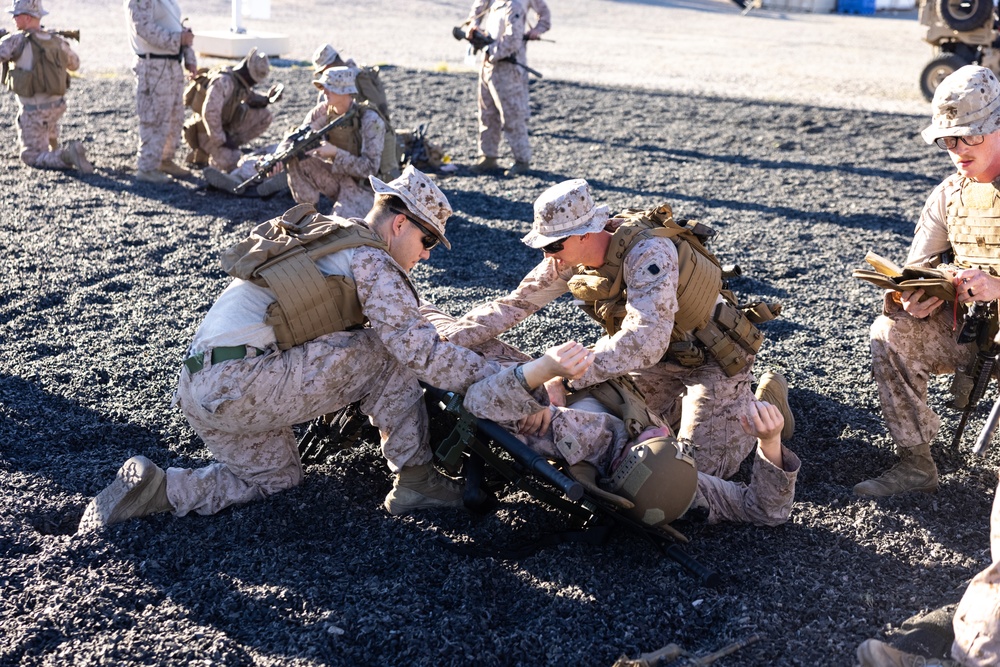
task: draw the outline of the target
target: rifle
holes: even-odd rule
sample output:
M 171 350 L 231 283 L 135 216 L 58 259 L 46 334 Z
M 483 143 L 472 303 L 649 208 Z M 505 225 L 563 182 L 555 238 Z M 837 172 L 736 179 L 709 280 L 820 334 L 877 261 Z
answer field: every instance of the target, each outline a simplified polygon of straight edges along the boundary
M 641 654 L 638 658 L 632 659 L 622 656 L 614 663 L 613 667 L 657 667 L 668 664 L 680 658 L 684 659 L 683 665 L 698 667 L 709 665 L 721 658 L 729 655 L 759 640 L 759 635 L 755 634 L 743 640 L 735 641 L 719 650 L 707 655 L 697 658 L 681 648 L 676 644 L 670 644 L 654 652 Z
M 402 161 L 402 165 L 412 165 L 419 168 L 425 168 L 419 165 L 425 165 L 429 162 L 430 157 L 426 147 L 426 132 L 428 125 L 427 123 L 418 125 L 413 134 L 413 137 L 409 152 L 403 154 Z
M 1000 353 L 1000 345 L 992 337 L 991 327 L 994 323 L 990 314 L 990 304 L 983 302 L 974 302 L 966 314 L 965 321 L 957 339 L 959 343 L 978 342 L 979 349 L 969 373 L 965 373 L 961 368 L 957 370 L 951 386 L 954 397 L 950 405 L 955 409 L 964 410 L 952 442 L 952 447 L 958 447 L 970 416 L 974 413 L 988 386 Z
M 286 146 L 258 161 L 255 165 L 256 174 L 233 188 L 233 194 L 241 195 L 247 188 L 262 183 L 278 164 L 285 165 L 291 160 L 318 146 L 329 132 L 351 120 L 357 112 L 357 105 L 353 104 L 344 114 L 316 131 L 307 126 L 302 127 L 287 137 L 281 144 Z
M 435 450 L 435 457 L 450 472 L 457 472 L 464 458 L 466 465 L 466 488 L 463 500 L 470 509 L 487 507 L 493 500 L 482 486 L 483 471 L 481 465 L 487 464 L 509 482 L 549 506 L 567 512 L 581 525 L 595 527 L 595 519 L 602 518 L 640 535 L 707 586 L 716 587 L 721 583 L 719 575 L 692 558 L 674 542 L 687 539 L 677 531 L 667 527 L 651 527 L 624 515 L 608 504 L 585 494 L 582 485 L 566 476 L 543 456 L 533 451 L 496 422 L 475 417 L 463 407 L 463 396 L 421 383 L 429 399 L 446 412 L 458 418 L 455 427 Z M 536 476 L 562 493 L 557 495 L 549 488 L 535 482 L 526 472 Z M 513 464 L 487 443 L 492 443 L 513 459 Z
M 80 30 L 46 30 L 43 25 L 40 29 L 44 30 L 50 34 L 59 36 L 68 39 L 74 40 L 78 42 L 80 41 Z M 9 34 L 8 30 L 0 28 L 0 38 L 2 38 Z
M 473 30 L 471 37 L 467 36 L 461 26 L 455 26 L 452 31 L 453 37 L 458 41 L 464 40 L 469 42 L 473 48 L 473 53 L 477 53 L 482 49 L 493 43 L 494 39 L 488 34 L 477 28 Z M 536 70 L 528 66 L 517 61 L 516 55 L 512 54 L 498 62 L 508 62 L 517 66 L 534 75 L 539 78 L 543 78 L 542 74 Z

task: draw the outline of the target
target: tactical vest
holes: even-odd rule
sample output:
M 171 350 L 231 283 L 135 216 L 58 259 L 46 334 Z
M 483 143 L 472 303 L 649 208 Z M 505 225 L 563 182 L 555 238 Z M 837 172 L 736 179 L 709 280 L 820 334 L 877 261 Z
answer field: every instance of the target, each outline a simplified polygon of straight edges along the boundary
M 242 79 L 234 73 L 232 67 L 227 67 L 219 69 L 204 71 L 200 71 L 194 80 L 188 84 L 184 96 L 185 104 L 196 114 L 203 116 L 204 106 L 209 87 L 223 76 L 230 76 L 236 84 L 234 92 L 224 103 L 221 115 L 221 120 L 224 127 L 230 127 L 237 121 L 240 114 L 245 112 L 245 108 L 240 108 L 249 98 L 252 90 Z
M 975 268 L 986 271 L 994 275 L 1000 274 L 1000 194 L 995 183 L 979 183 L 963 178 L 962 187 L 947 200 L 947 222 L 948 238 L 955 254 L 954 263 L 964 268 Z
M 33 32 L 25 31 L 26 43 L 32 50 L 32 68 L 27 70 L 16 67 L 5 67 L 4 85 L 18 96 L 26 98 L 42 95 L 63 96 L 70 86 L 70 77 L 67 70 L 68 60 L 63 50 L 63 40 L 54 34 L 49 40 L 39 39 Z
M 366 101 L 357 103 L 359 108 L 357 112 L 348 123 L 332 130 L 327 134 L 326 141 L 330 144 L 342 149 L 356 157 L 361 154 L 362 146 L 361 128 L 363 115 L 368 110 L 372 110 L 382 119 L 385 128 L 384 135 L 384 143 L 377 175 L 382 180 L 392 180 L 400 175 L 399 160 L 397 152 L 397 144 L 394 130 L 388 118 L 375 106 Z
M 568 282 L 571 293 L 582 302 L 584 311 L 603 325 L 608 335 L 612 336 L 619 331 L 626 312 L 627 287 L 624 283 L 623 259 L 640 240 L 652 238 L 669 238 L 676 246 L 678 257 L 677 309 L 669 347 L 664 359 L 689 367 L 699 366 L 714 358 L 728 375 L 733 376 L 745 369 L 762 344 L 763 335 L 737 306 L 733 294 L 723 289 L 721 264 L 706 248 L 699 237 L 705 226 L 691 222 L 676 223 L 668 204 L 650 210 L 628 209 L 614 217 L 624 221 L 615 230 L 602 266 L 595 269 L 577 266 L 574 275 Z
M 318 259 L 343 250 L 364 246 L 389 250 L 383 240 L 367 227 L 342 218 L 331 218 L 318 214 L 312 204 L 299 204 L 280 217 L 262 223 L 253 229 L 248 237 L 222 254 L 221 265 L 228 274 L 268 288 L 275 294 L 276 301 L 268 307 L 265 323 L 273 327 L 279 348 L 285 350 L 329 333 L 362 327 L 367 323 L 357 293 L 355 281 L 347 276 L 324 275 L 315 264 Z

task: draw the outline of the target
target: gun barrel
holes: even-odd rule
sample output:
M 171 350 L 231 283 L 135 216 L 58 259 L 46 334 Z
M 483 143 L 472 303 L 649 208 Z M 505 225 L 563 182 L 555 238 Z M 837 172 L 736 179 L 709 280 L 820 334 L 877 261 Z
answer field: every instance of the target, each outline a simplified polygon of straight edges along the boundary
M 519 463 L 560 490 L 572 501 L 579 500 L 583 495 L 583 488 L 581 484 L 571 479 L 557 469 L 543 456 L 532 450 L 495 422 L 489 419 L 477 418 L 475 422 L 477 428 L 486 436 L 494 440 Z M 422 383 L 429 395 L 435 400 L 447 404 L 453 394 L 449 392 Z
M 998 397 L 985 424 L 979 435 L 972 451 L 975 455 L 985 456 L 997 427 L 1000 422 L 1000 395 Z

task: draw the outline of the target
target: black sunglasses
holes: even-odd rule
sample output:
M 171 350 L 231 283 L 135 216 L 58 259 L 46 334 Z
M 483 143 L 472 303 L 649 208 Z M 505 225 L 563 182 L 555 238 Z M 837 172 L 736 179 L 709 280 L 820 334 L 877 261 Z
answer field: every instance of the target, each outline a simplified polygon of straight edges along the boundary
M 564 248 L 565 239 L 560 239 L 542 247 L 543 252 L 547 254 L 555 254 L 561 252 Z
M 425 234 L 421 239 L 421 243 L 424 249 L 431 250 L 439 244 L 440 238 L 435 235 L 423 225 L 406 212 L 395 209 L 390 209 L 395 213 L 403 216 L 423 232 Z

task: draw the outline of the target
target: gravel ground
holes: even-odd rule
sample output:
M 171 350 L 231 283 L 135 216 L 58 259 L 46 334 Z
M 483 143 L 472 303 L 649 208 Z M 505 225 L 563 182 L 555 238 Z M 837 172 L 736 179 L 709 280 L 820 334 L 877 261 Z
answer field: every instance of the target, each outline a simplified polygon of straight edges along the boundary
M 784 301 L 783 318 L 768 325 L 757 371 L 776 368 L 789 376 L 798 431 L 790 445 L 804 460 L 792 519 L 782 527 L 678 525 L 693 539 L 686 551 L 723 575 L 720 589 L 707 589 L 636 536 L 620 535 L 602 546 L 563 544 L 515 561 L 452 554 L 440 539 L 503 547 L 567 526 L 561 516 L 520 493 L 508 493 L 497 514 L 482 518 L 444 511 L 392 519 L 380 506 L 391 479 L 373 444 L 309 468 L 300 488 L 210 518 L 158 516 L 79 537 L 72 534 L 83 507 L 128 457 L 141 452 L 163 466 L 205 465 L 210 455 L 169 401 L 181 358 L 201 318 L 228 280 L 216 262 L 220 250 L 293 203 L 285 194 L 268 200 L 234 198 L 190 182 L 166 189 L 133 182 L 135 131 L 132 79 L 114 71 L 75 82 L 62 136 L 87 140 L 99 172 L 83 177 L 28 170 L 17 161 L 12 130 L 0 161 L 0 207 L 5 230 L 0 296 L 0 665 L 190 664 L 195 665 L 602 665 L 674 642 L 699 655 L 755 633 L 762 639 L 718 665 L 852 665 L 856 644 L 900 624 L 909 614 L 957 600 L 968 579 L 988 563 L 988 518 L 1000 447 L 982 461 L 967 453 L 984 415 L 973 420 L 959 452 L 949 446 L 957 415 L 945 409 L 947 381 L 931 385 L 945 422 L 934 449 L 941 473 L 941 491 L 876 501 L 854 498 L 849 488 L 894 462 L 869 374 L 867 328 L 879 310 L 879 291 L 849 277 L 869 249 L 901 261 L 923 199 L 948 172 L 947 159 L 918 140 L 924 116 L 778 101 L 545 79 L 532 87 L 535 172 L 516 181 L 473 176 L 464 167 L 441 183 L 457 211 L 448 228 L 454 251 L 439 250 L 413 274 L 425 296 L 454 314 L 513 287 L 538 257 L 517 242 L 530 225 L 531 201 L 548 186 L 569 177 L 585 177 L 611 209 L 669 202 L 681 216 L 700 219 L 720 230 L 714 251 L 744 270 L 732 286 L 744 297 Z M 400 68 L 384 72 L 398 126 L 432 120 L 430 133 L 465 164 L 474 154 L 474 76 Z M 590 342 L 597 332 L 565 300 L 507 336 L 530 353 L 572 336 Z M 303 115 L 313 97 L 305 68 L 275 68 L 288 90 L 270 141 Z M 13 117 L 13 100 L 2 99 L 0 113 Z

